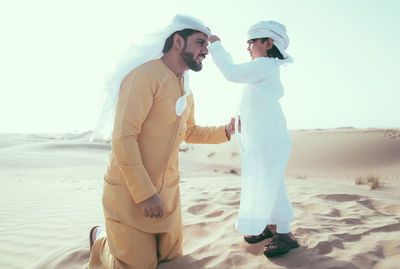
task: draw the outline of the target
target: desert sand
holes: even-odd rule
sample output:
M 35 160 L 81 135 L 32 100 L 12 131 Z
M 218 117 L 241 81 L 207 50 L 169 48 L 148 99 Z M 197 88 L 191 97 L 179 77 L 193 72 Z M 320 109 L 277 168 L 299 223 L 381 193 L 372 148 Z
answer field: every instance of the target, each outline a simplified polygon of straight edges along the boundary
M 292 231 L 297 237 L 301 246 L 280 257 L 268 259 L 261 253 L 268 240 L 249 246 L 234 228 L 240 200 L 240 151 L 235 138 L 229 143 L 217 145 L 202 145 L 182 144 L 180 155 L 181 189 L 184 241 L 184 255 L 179 259 L 158 265 L 160 269 L 207 268 L 377 268 L 400 268 L 400 129 L 363 129 L 342 128 L 325 130 L 292 130 L 293 149 L 287 171 L 286 184 L 296 218 L 291 224 Z M 0 134 L 0 268 L 86 268 L 89 257 L 88 232 L 93 225 L 104 225 L 101 201 L 103 177 L 108 161 L 110 145 L 102 141 L 88 142 L 90 132 L 79 134 Z M 377 189 L 370 189 L 369 184 L 355 184 L 357 178 L 372 175 L 379 181 Z

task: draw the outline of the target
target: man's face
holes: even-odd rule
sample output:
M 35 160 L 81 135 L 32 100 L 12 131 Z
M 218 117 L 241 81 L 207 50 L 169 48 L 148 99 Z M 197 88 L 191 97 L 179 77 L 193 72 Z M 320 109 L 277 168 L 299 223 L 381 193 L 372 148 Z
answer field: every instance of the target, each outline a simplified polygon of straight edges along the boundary
M 188 67 L 189 68 L 194 71 L 200 71 L 202 68 L 202 61 L 208 53 L 208 48 L 207 50 L 208 42 L 208 37 L 204 33 L 198 32 L 200 33 L 195 33 L 187 37 L 184 48 L 180 53 L 180 55 L 183 60 Z

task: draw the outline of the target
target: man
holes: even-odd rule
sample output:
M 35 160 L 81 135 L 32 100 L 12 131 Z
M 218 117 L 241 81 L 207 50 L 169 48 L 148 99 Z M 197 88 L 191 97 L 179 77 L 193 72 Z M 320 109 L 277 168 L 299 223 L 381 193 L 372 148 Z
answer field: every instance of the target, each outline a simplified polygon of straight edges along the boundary
M 183 139 L 188 143 L 222 143 L 230 140 L 230 135 L 234 133 L 234 118 L 227 126 L 213 127 L 200 127 L 195 124 L 193 97 L 187 84 L 185 71 L 189 69 L 199 72 L 202 68 L 202 61 L 208 53 L 207 47 L 210 30 L 197 19 L 184 16 L 176 16 L 169 27 L 168 38 L 163 41 L 162 57 L 148 61 L 131 70 L 124 78 L 120 86 L 118 101 L 115 116 L 110 163 L 106 174 L 103 195 L 103 205 L 106 222 L 106 233 L 102 232 L 102 228 L 94 227 L 90 233 L 91 249 L 89 268 L 156 268 L 158 262 L 174 259 L 182 255 L 182 232 L 178 160 L 179 145 Z

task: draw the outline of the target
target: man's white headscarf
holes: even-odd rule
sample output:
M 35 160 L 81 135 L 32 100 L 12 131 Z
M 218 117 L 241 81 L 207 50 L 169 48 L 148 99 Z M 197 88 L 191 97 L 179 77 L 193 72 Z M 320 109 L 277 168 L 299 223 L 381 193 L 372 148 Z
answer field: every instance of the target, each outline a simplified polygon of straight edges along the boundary
M 289 63 L 293 62 L 292 57 L 285 52 L 288 47 L 289 43 L 289 38 L 286 32 L 286 28 L 284 25 L 272 20 L 270 21 L 261 21 L 251 26 L 248 32 L 248 40 L 259 38 L 271 38 L 274 42 L 274 44 L 278 49 L 285 59 L 281 63 Z
M 157 32 L 144 37 L 142 45 L 132 45 L 125 53 L 115 68 L 113 74 L 106 79 L 105 86 L 105 95 L 106 95 L 103 109 L 92 136 L 91 140 L 100 134 L 103 139 L 110 140 L 114 123 L 115 112 L 118 100 L 119 92 L 122 81 L 129 72 L 140 65 L 146 62 L 160 57 L 164 54 L 162 52 L 166 39 L 175 32 L 187 29 L 191 29 L 199 31 L 210 37 L 211 33 L 210 29 L 199 20 L 190 16 L 176 15 L 167 27 Z M 186 106 L 186 96 L 191 93 L 189 86 L 187 72 L 184 72 L 184 85 L 186 93 L 185 95 L 177 100 L 176 107 L 177 115 L 181 115 Z

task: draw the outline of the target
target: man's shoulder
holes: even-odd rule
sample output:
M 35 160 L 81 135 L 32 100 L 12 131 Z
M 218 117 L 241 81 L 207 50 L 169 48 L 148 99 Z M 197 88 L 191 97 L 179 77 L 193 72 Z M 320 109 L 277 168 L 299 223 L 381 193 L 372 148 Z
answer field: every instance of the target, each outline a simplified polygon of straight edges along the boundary
M 165 70 L 163 68 L 163 64 L 160 59 L 155 59 L 144 63 L 131 70 L 124 78 L 122 83 L 135 84 L 147 85 L 154 89 L 158 88 L 158 86 L 163 79 L 163 76 L 165 76 Z
M 162 60 L 158 59 L 153 59 L 155 60 L 151 60 L 144 63 L 134 69 L 133 72 L 141 74 L 150 76 L 151 77 L 155 77 L 161 74 L 163 70 L 162 66 L 160 62 Z
M 159 59 L 155 59 L 144 63 L 131 70 L 126 76 L 124 80 L 137 80 L 138 78 L 142 80 L 152 80 L 156 79 L 156 80 L 162 76 L 162 69 L 160 66 Z

